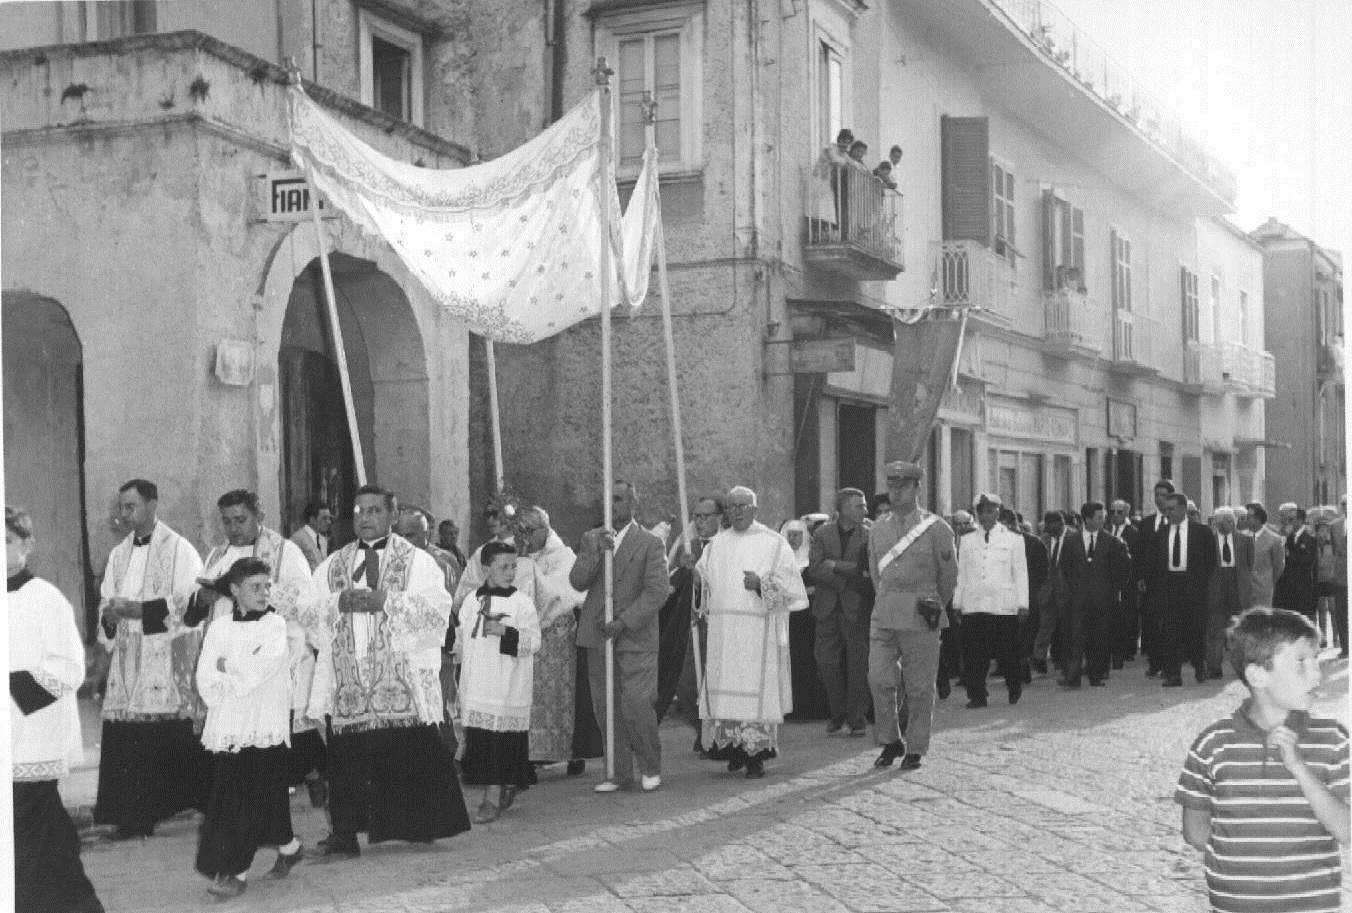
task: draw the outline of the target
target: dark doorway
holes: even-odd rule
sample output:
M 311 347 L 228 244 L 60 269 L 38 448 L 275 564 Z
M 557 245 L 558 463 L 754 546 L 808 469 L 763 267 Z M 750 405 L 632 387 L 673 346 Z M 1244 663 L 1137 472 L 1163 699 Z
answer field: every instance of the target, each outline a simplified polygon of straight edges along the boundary
M 876 408 L 872 406 L 840 403 L 837 414 L 838 440 L 838 488 L 853 487 L 868 493 L 874 492 L 877 482 L 876 451 Z
M 283 485 L 282 498 L 286 513 L 284 530 L 288 533 L 303 522 L 306 506 L 313 501 L 325 502 L 333 512 L 332 547 L 344 544 L 352 539 L 352 492 L 356 489 L 354 463 L 337 365 L 329 358 L 319 352 L 283 346 L 279 351 L 280 383 L 283 435 Z

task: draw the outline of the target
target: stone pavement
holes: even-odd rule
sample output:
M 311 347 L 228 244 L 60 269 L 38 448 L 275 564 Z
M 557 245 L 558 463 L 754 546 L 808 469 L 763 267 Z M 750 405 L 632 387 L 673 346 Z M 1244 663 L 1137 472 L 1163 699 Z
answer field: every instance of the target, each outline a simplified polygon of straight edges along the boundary
M 950 911 L 954 913 L 1176 913 L 1207 909 L 1199 856 L 1182 842 L 1173 789 L 1187 746 L 1201 727 L 1234 710 L 1244 687 L 1235 681 L 1164 690 L 1137 665 L 1114 675 L 1108 687 L 1066 692 L 1039 678 L 1014 709 L 1005 705 L 997 686 L 989 709 L 965 711 L 960 689 L 940 705 L 932 750 L 921 770 L 907 774 L 871 768 L 877 749 L 862 740 L 824 736 L 822 723 L 787 724 L 781 732 L 782 759 L 769 765 L 767 778 L 754 783 L 689 753 L 690 729 L 672 722 L 662 728 L 666 773 L 657 793 L 591 794 L 599 772 L 568 779 L 549 772 L 499 821 L 429 847 L 390 844 L 367 848 L 357 862 L 300 865 L 280 884 L 259 880 L 274 859 L 272 850 L 260 851 L 246 895 L 222 905 L 205 893 L 206 882 L 191 870 L 198 819 L 190 816 L 167 824 L 151 840 L 130 844 L 88 844 L 84 856 L 86 867 L 109 911 L 265 910 L 318 912 L 509 911 L 516 913 L 865 913 L 872 911 Z M 1320 713 L 1348 720 L 1348 662 L 1327 658 Z M 293 806 L 297 830 L 308 845 L 326 833 L 323 819 L 299 794 Z M 466 793 L 472 810 L 481 797 Z

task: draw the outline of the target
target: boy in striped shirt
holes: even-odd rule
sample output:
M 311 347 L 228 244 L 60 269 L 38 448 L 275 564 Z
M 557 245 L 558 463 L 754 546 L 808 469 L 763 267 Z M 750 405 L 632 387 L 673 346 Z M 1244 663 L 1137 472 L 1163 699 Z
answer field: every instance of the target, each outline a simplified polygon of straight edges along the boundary
M 1296 612 L 1256 607 L 1241 614 L 1227 632 L 1228 658 L 1251 695 L 1232 716 L 1209 726 L 1194 740 L 1174 797 L 1183 807 L 1182 828 L 1186 843 L 1205 853 L 1205 868 L 1212 909 L 1224 913 L 1299 913 L 1340 910 L 1341 864 L 1339 845 L 1349 842 L 1349 731 L 1337 721 L 1309 716 L 1323 676 L 1318 663 L 1319 634 L 1312 623 Z

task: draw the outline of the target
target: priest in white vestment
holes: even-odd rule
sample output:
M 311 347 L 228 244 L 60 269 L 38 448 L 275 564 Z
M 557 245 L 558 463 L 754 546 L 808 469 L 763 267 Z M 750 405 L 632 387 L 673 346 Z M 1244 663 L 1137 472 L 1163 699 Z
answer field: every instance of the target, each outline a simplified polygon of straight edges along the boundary
M 119 521 L 132 532 L 110 552 L 101 589 L 99 641 L 112 655 L 102 714 L 103 724 L 95 823 L 115 825 L 115 840 L 151 836 L 157 823 L 191 807 L 204 805 L 210 762 L 196 735 L 205 719 L 205 708 L 196 689 L 194 674 L 202 639 L 202 628 L 183 621 L 203 565 L 198 554 L 188 541 L 157 519 L 158 489 L 152 482 L 135 478 L 119 488 Z
M 789 649 L 789 612 L 808 608 L 809 600 L 792 548 L 784 537 L 756 521 L 757 495 L 746 487 L 736 487 L 728 493 L 724 510 L 732 525 L 712 538 L 695 567 L 705 594 L 701 604 L 708 618 L 708 652 L 705 691 L 701 701 L 702 742 L 733 771 L 745 768 L 749 779 L 764 777 L 764 761 L 777 755 L 778 726 L 792 706 Z

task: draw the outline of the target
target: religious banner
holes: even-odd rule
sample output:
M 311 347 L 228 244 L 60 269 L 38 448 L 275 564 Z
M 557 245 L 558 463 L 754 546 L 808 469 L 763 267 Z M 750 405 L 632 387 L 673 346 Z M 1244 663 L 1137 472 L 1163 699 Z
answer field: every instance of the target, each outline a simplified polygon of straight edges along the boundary
M 603 152 L 600 91 L 594 92 L 545 132 L 498 159 L 459 170 L 426 169 L 385 156 L 347 131 L 295 86 L 290 91 L 292 157 L 324 199 L 365 230 L 384 239 L 446 312 L 465 322 L 471 331 L 500 342 L 532 343 L 600 313 L 603 290 L 600 268 L 607 195 L 611 214 L 610 242 L 615 250 L 611 300 L 638 307 L 646 292 L 657 215 L 655 161 L 645 163 L 630 208 L 635 225 L 622 224 L 613 164 Z
M 945 309 L 935 309 L 913 322 L 893 321 L 894 333 L 893 367 L 885 453 L 887 460 L 919 461 L 923 456 L 930 432 L 950 384 L 953 365 L 958 356 L 962 333 L 962 320 Z

